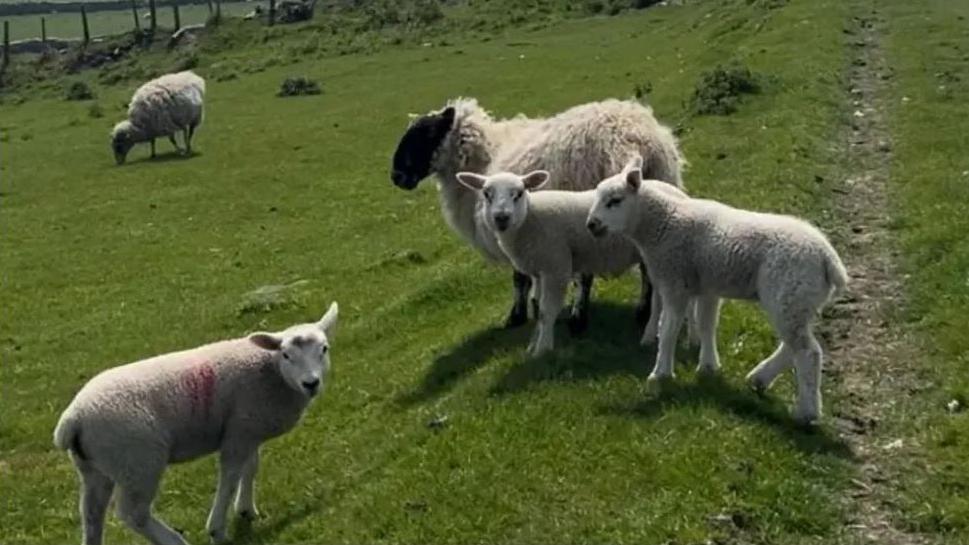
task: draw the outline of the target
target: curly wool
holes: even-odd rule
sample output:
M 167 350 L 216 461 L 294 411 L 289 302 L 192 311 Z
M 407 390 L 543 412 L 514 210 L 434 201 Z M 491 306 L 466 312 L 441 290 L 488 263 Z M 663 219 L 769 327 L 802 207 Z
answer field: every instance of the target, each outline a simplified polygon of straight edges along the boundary
M 112 138 L 117 138 L 119 133 L 126 133 L 132 142 L 145 142 L 159 137 L 168 136 L 192 126 L 198 126 L 202 123 L 205 88 L 205 81 L 190 70 L 176 73 L 164 75 L 146 83 L 137 89 L 129 106 L 127 119 L 116 124 L 112 132 Z

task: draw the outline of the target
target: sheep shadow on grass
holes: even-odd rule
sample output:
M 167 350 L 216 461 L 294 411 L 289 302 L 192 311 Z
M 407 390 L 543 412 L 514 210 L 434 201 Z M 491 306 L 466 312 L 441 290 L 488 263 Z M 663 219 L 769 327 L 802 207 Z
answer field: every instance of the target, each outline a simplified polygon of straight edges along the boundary
M 189 154 L 172 150 L 172 151 L 157 153 L 153 159 L 149 154 L 137 159 L 126 161 L 121 167 L 139 164 L 161 164 L 192 159 L 202 155 L 201 152 L 194 150 Z

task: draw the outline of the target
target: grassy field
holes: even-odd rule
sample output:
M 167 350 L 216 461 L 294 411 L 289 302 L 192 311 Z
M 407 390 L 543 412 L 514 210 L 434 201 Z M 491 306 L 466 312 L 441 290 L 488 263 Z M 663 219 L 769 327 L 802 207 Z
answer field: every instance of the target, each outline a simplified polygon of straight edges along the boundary
M 793 391 L 788 377 L 765 399 L 745 390 L 742 376 L 774 347 L 771 330 L 756 307 L 726 303 L 719 334 L 724 380 L 698 384 L 687 350 L 675 386 L 656 392 L 644 385 L 654 354 L 638 347 L 632 316 L 637 281 L 633 276 L 599 283 L 588 336 L 564 341 L 556 355 L 532 361 L 523 354 L 529 330 L 499 330 L 509 295 L 508 271 L 490 267 L 445 227 L 430 180 L 416 193 L 399 192 L 388 181 L 389 158 L 411 112 L 427 111 L 455 95 L 474 95 L 497 114 L 549 114 L 582 101 L 631 95 L 634 84 L 651 83 L 649 101 L 664 122 L 681 125 L 691 193 L 746 207 L 804 215 L 825 228 L 835 229 L 833 191 L 847 167 L 836 146 L 851 113 L 844 77 L 850 39 L 842 29 L 867 2 L 834 0 L 766 1 L 729 0 L 516 28 L 482 40 L 477 33 L 434 35 L 435 47 L 398 46 L 370 54 L 330 55 L 214 81 L 225 65 L 275 55 L 279 46 L 259 40 L 218 60 L 203 48 L 201 74 L 209 77 L 206 123 L 196 139 L 196 157 L 147 160 L 147 150 L 136 148 L 125 167 L 115 168 L 106 137 L 136 83 L 96 88 L 107 116 L 91 118 L 88 105 L 46 96 L 0 107 L 0 294 L 1 300 L 0 543 L 59 543 L 77 541 L 76 482 L 68 457 L 51 446 L 53 423 L 82 383 L 102 369 L 146 356 L 318 316 L 334 298 L 342 305 L 332 384 L 294 432 L 264 447 L 257 495 L 264 518 L 235 530 L 236 543 L 389 542 L 843 543 L 861 541 L 847 526 L 857 510 L 850 492 L 861 463 L 829 420 L 813 433 L 796 430 L 787 415 Z M 922 362 L 927 384 L 883 425 L 919 447 L 908 461 L 922 470 L 898 480 L 896 500 L 886 507 L 896 520 L 939 541 L 969 538 L 966 420 L 944 413 L 944 401 L 969 395 L 962 317 L 969 302 L 965 221 L 965 98 L 966 8 L 941 0 L 916 7 L 902 0 L 885 0 L 886 46 L 893 63 L 891 126 L 897 145 L 891 185 L 913 303 L 903 314 L 930 349 Z M 192 542 L 205 543 L 204 521 L 216 480 L 212 458 L 171 468 L 155 510 Z M 731 61 L 743 62 L 762 78 L 764 89 L 729 117 L 691 117 L 688 101 L 700 73 Z M 324 95 L 287 100 L 272 96 L 282 79 L 297 72 L 323 81 Z M 290 298 L 268 309 L 245 304 L 246 294 L 259 287 L 300 281 Z M 137 540 L 111 514 L 107 542 Z M 828 385 L 825 406 L 834 413 L 850 393 Z M 443 429 L 427 424 L 447 416 Z
M 134 30 L 133 16 L 129 9 L 119 11 L 95 11 L 88 14 L 89 29 L 92 36 L 104 36 Z M 66 12 L 42 15 L 46 20 L 47 36 L 67 39 L 83 37 L 83 31 L 80 13 L 71 13 Z M 41 15 L 34 14 L 16 16 L 0 17 L 0 26 L 4 20 L 10 22 L 11 41 L 41 37 Z M 179 8 L 181 25 L 203 23 L 210 16 L 206 5 L 186 5 Z M 252 10 L 252 4 L 237 2 L 228 2 L 223 5 L 223 14 L 227 16 L 242 16 Z M 166 28 L 174 28 L 174 15 L 170 6 L 166 5 L 157 8 L 159 26 Z M 141 19 L 140 23 L 144 29 L 149 23 L 149 19 Z M 139 10 L 140 15 L 148 10 Z

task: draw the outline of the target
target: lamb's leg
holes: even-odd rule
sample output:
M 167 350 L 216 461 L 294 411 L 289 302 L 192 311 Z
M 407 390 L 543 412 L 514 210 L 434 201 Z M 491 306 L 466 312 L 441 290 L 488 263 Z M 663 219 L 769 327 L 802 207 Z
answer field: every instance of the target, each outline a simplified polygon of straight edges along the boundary
M 540 312 L 539 304 L 536 302 L 534 303 L 535 309 L 536 324 L 533 329 L 527 351 L 531 355 L 536 349 L 541 331 L 541 324 L 539 320 Z M 533 280 L 532 289 L 536 294 L 541 294 L 543 282 L 541 277 L 535 277 Z M 533 299 L 533 301 L 537 301 L 537 299 Z
M 748 385 L 758 393 L 762 393 L 769 388 L 779 374 L 789 368 L 793 365 L 793 355 L 789 347 L 782 341 L 773 354 L 761 362 L 751 371 L 747 374 L 746 379 Z
M 80 511 L 84 533 L 84 545 L 101 545 L 103 536 L 103 530 L 106 512 L 114 486 L 113 482 L 109 478 L 92 467 L 88 463 L 74 458 L 81 481 Z
M 514 328 L 525 324 L 528 320 L 528 302 L 529 292 L 532 282 L 531 277 L 516 270 L 513 274 L 514 300 L 512 308 L 506 320 L 505 325 L 506 328 Z
M 191 149 L 191 141 L 194 134 L 194 125 L 191 125 L 185 129 L 184 135 L 184 139 L 186 147 L 186 155 L 190 156 L 192 152 Z
M 155 139 L 151 139 L 150 142 L 150 150 L 151 148 L 150 158 L 154 159 L 156 156 Z
M 553 349 L 554 345 L 554 328 L 556 320 L 562 308 L 569 282 L 569 277 L 561 277 L 542 276 L 541 281 L 540 304 L 540 313 L 538 319 L 538 334 L 532 356 L 539 356 Z
M 160 471 L 139 474 L 143 480 L 137 483 L 127 483 L 120 485 L 117 504 L 118 515 L 131 529 L 143 536 L 155 545 L 188 545 L 181 535 L 156 518 L 151 513 L 151 505 L 156 493 L 161 475 Z
M 251 520 L 259 516 L 254 499 L 254 483 L 259 463 L 259 453 L 257 449 L 244 465 L 240 481 L 238 493 L 235 500 L 235 510 L 238 515 L 245 519 Z
M 808 327 L 804 329 L 803 334 L 791 340 L 790 344 L 795 351 L 795 362 L 797 389 L 797 397 L 793 418 L 799 425 L 813 425 L 821 418 L 822 405 L 820 387 L 822 372 L 822 351 L 818 342 Z
M 652 322 L 654 309 L 653 306 L 653 290 L 652 285 L 649 280 L 648 273 L 645 264 L 640 261 L 639 268 L 641 279 L 641 289 L 639 301 L 636 307 L 635 316 L 637 323 L 641 324 L 647 324 Z
M 688 312 L 695 309 L 698 333 L 700 342 L 699 364 L 697 369 L 697 373 L 715 374 L 719 372 L 720 365 L 716 342 L 716 332 L 719 314 L 720 298 L 713 296 L 703 296 L 692 299 L 692 304 L 688 306 Z
M 661 304 L 661 298 L 658 290 L 653 289 L 650 298 L 650 310 L 649 319 L 644 329 L 643 335 L 640 342 L 641 346 L 652 346 L 656 341 L 658 336 L 662 305 Z
M 588 328 L 590 298 L 594 280 L 594 276 L 590 274 L 581 274 L 577 280 L 577 291 L 571 312 L 569 323 L 570 332 L 576 336 L 582 334 Z
M 182 150 L 179 146 L 176 138 L 174 133 L 170 135 L 169 134 L 169 139 L 175 149 L 177 153 L 181 154 Z
M 252 449 L 234 448 L 220 450 L 220 472 L 218 485 L 214 501 L 207 521 L 206 528 L 213 542 L 218 543 L 224 542 L 227 538 L 226 531 L 226 515 L 230 502 L 235 494 L 243 474 L 244 467 L 252 455 Z
M 661 313 L 658 349 L 655 366 L 648 378 L 651 381 L 674 378 L 673 364 L 675 355 L 676 341 L 686 310 L 688 299 L 685 295 L 670 289 L 665 289 L 661 287 L 662 309 Z

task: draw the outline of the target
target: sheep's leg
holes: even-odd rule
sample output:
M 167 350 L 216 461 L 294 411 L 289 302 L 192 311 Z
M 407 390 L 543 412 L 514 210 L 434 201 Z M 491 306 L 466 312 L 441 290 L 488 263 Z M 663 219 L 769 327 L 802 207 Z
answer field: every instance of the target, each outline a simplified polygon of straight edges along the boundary
M 569 282 L 569 277 L 560 278 L 544 276 L 541 279 L 540 306 L 540 314 L 538 318 L 538 335 L 532 355 L 539 356 L 553 349 L 554 345 L 554 328 L 556 320 L 562 308 Z
M 174 132 L 173 134 L 169 135 L 169 139 L 175 149 L 177 153 L 181 154 L 182 150 L 178 144 L 175 134 Z
M 254 483 L 259 463 L 259 453 L 257 449 L 250 457 L 245 464 L 242 471 L 242 475 L 240 480 L 238 493 L 235 500 L 235 510 L 238 515 L 245 519 L 255 519 L 259 514 L 254 501 Z
M 652 285 L 649 280 L 648 273 L 645 264 L 640 261 L 639 268 L 641 279 L 641 290 L 639 300 L 636 307 L 635 316 L 637 323 L 642 324 L 648 324 L 653 322 L 653 313 L 657 311 L 653 307 L 653 290 Z
M 662 308 L 660 295 L 658 291 L 653 288 L 650 299 L 650 309 L 649 320 L 646 325 L 640 343 L 643 346 L 649 346 L 655 343 L 657 339 Z
M 513 274 L 514 300 L 512 308 L 505 322 L 505 328 L 514 328 L 525 324 L 528 320 L 528 298 L 532 280 L 529 276 L 516 270 Z
M 687 321 L 687 338 L 690 345 L 699 345 L 702 341 L 702 331 L 699 325 L 699 300 L 695 298 L 690 300 L 686 311 Z
M 577 291 L 571 312 L 569 323 L 570 332 L 576 336 L 582 334 L 588 328 L 590 298 L 594 281 L 594 276 L 590 274 L 581 274 L 577 279 L 576 283 L 577 287 Z
M 83 545 L 102 545 L 103 531 L 106 512 L 114 486 L 113 482 L 109 478 L 86 463 L 75 459 L 79 475 L 81 479 L 80 511 L 84 534 Z
M 793 355 L 788 345 L 783 342 L 781 342 L 773 354 L 761 362 L 751 371 L 746 375 L 746 380 L 750 387 L 759 393 L 762 393 L 770 387 L 778 375 L 793 365 Z
M 138 475 L 141 479 L 137 484 L 127 483 L 119 487 L 119 492 L 117 506 L 118 515 L 131 529 L 143 536 L 155 545 L 188 545 L 181 535 L 156 518 L 151 513 L 151 505 L 156 493 L 161 475 L 161 471 L 154 471 Z
M 535 309 L 536 324 L 533 330 L 527 350 L 529 354 L 533 353 L 536 349 L 541 331 L 541 323 L 538 319 L 540 315 L 540 309 L 539 304 L 536 302 L 534 303 Z M 532 288 L 535 293 L 540 294 L 542 291 L 542 286 L 543 284 L 542 277 L 538 276 L 533 279 Z M 533 302 L 538 300 L 533 298 Z
M 227 538 L 226 533 L 226 515 L 230 502 L 235 494 L 243 474 L 244 467 L 252 455 L 252 450 L 235 448 L 227 450 L 221 450 L 220 455 L 220 472 L 218 485 L 214 501 L 207 521 L 206 528 L 213 542 L 218 543 L 224 542 Z
M 154 159 L 156 156 L 155 140 L 153 137 L 150 141 L 150 150 L 151 148 L 150 158 Z
M 185 131 L 184 137 L 186 148 L 186 155 L 191 155 L 192 151 L 191 150 L 191 141 L 193 137 L 195 128 L 194 124 L 189 126 Z
M 803 334 L 791 339 L 789 343 L 795 351 L 795 362 L 797 389 L 797 397 L 793 418 L 799 425 L 810 425 L 815 423 L 820 419 L 822 406 L 820 387 L 822 368 L 822 351 L 819 344 L 809 328 L 805 328 Z
M 701 296 L 693 299 L 687 311 L 695 310 L 700 346 L 699 364 L 697 369 L 697 373 L 716 374 L 720 369 L 719 357 L 716 344 L 716 333 L 719 315 L 720 299 L 715 296 Z
M 661 290 L 662 308 L 659 329 L 659 340 L 655 367 L 648 377 L 650 381 L 674 378 L 673 364 L 675 355 L 676 341 L 686 310 L 688 298 L 681 294 L 668 289 Z

